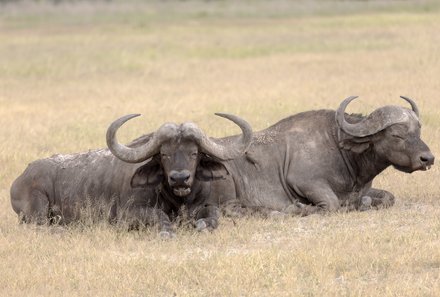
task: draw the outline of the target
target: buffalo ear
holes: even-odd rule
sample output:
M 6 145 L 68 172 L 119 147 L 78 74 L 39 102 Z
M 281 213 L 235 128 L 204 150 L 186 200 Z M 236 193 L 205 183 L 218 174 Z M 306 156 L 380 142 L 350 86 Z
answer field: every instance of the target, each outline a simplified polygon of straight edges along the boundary
M 150 185 L 157 185 L 162 181 L 163 177 L 163 172 L 159 162 L 154 157 L 152 160 L 143 165 L 137 169 L 131 179 L 130 183 L 132 188 L 140 187 L 144 187 Z
M 339 147 L 345 150 L 349 150 L 353 152 L 358 154 L 362 153 L 368 149 L 372 143 L 372 138 L 371 136 L 361 137 L 355 137 L 351 136 L 339 141 Z
M 221 179 L 225 179 L 229 175 L 228 171 L 221 161 L 218 161 L 206 155 L 203 154 L 196 171 L 196 178 L 200 180 L 205 181 Z

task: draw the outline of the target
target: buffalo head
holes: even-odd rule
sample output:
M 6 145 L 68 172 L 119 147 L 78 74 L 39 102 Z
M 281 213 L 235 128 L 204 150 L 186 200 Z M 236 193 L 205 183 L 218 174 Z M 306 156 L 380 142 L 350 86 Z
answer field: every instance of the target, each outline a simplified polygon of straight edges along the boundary
M 396 169 L 409 173 L 418 170 L 428 170 L 434 162 L 434 157 L 429 148 L 420 138 L 421 125 L 419 119 L 419 112 L 416 103 L 412 100 L 406 97 L 401 97 L 411 105 L 412 109 L 396 106 L 385 106 L 377 109 L 369 115 L 361 120 L 350 123 L 345 118 L 345 110 L 348 104 L 357 97 L 353 96 L 343 101 L 336 113 L 336 120 L 340 129 L 348 135 L 344 140 L 340 142 L 341 147 L 360 153 L 372 148 L 377 159 L 386 165 L 393 165 Z
M 217 160 L 223 161 L 233 159 L 243 154 L 248 148 L 252 139 L 252 130 L 249 124 L 238 116 L 217 113 L 216 115 L 230 120 L 239 126 L 243 133 L 242 137 L 233 142 L 226 144 L 220 144 L 207 137 L 195 123 L 184 123 L 179 125 L 172 123 L 164 124 L 154 133 L 150 136 L 147 142 L 139 146 L 130 147 L 117 143 L 116 134 L 119 127 L 132 118 L 139 116 L 138 114 L 124 116 L 112 123 L 107 131 L 107 144 L 110 150 L 115 156 L 123 161 L 131 163 L 139 163 L 153 157 L 152 161 L 139 168 L 132 179 L 132 185 L 142 185 L 163 178 L 167 185 L 172 191 L 174 195 L 182 197 L 191 193 L 194 180 L 198 168 L 201 163 L 210 164 Z

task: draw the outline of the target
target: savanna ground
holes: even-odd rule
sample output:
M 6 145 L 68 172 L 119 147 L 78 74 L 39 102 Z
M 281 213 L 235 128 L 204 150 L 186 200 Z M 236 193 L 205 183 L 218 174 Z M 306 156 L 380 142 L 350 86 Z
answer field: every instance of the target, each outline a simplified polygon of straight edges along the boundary
M 289 115 L 310 109 L 335 108 L 348 95 L 361 95 L 360 99 L 349 106 L 349 111 L 367 113 L 385 104 L 407 104 L 397 96 L 405 95 L 415 98 L 421 110 L 423 138 L 439 158 L 440 148 L 439 132 L 440 126 L 440 3 L 419 1 L 301 2 L 297 1 L 123 2 L 63 2 L 56 4 L 24 1 L 0 6 L 0 296 L 371 296 L 438 296 L 440 289 L 440 171 L 435 165 L 431 171 L 405 174 L 389 168 L 375 180 L 375 186 L 389 190 L 397 196 L 396 206 L 386 210 L 286 218 L 281 220 L 245 219 L 222 219 L 220 228 L 212 233 L 198 234 L 190 228 L 178 229 L 176 240 L 162 241 L 155 228 L 131 233 L 105 224 L 90 225 L 86 222 L 64 229 L 19 225 L 9 202 L 9 185 L 32 160 L 58 153 L 71 153 L 105 146 L 104 134 L 110 122 L 127 113 L 142 113 L 143 117 L 129 123 L 120 133 L 121 140 L 126 141 L 156 129 L 164 122 L 194 121 L 211 136 L 223 136 L 240 132 L 232 125 L 212 114 L 219 111 L 241 115 L 259 130 Z

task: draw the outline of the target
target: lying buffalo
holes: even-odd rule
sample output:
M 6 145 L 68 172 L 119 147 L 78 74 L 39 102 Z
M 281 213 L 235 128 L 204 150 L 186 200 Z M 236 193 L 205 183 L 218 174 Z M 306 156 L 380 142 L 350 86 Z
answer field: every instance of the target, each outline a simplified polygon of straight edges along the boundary
M 235 179 L 238 201 L 247 206 L 259 207 L 296 213 L 307 214 L 323 210 L 334 211 L 342 206 L 349 205 L 356 208 L 385 207 L 393 205 L 395 197 L 387 191 L 372 188 L 372 182 L 375 177 L 390 165 L 401 171 L 409 173 L 418 170 L 427 170 L 434 162 L 434 157 L 427 146 L 420 138 L 419 112 L 415 102 L 408 98 L 401 97 L 412 105 L 412 110 L 398 106 L 386 106 L 379 108 L 366 117 L 358 115 L 349 115 L 344 112 L 347 106 L 355 97 L 349 97 L 343 101 L 337 111 L 329 110 L 308 111 L 289 117 L 262 131 L 255 133 L 253 142 L 245 156 L 224 163 Z M 235 140 L 231 136 L 228 141 Z
M 129 115 L 116 120 L 107 130 L 107 143 L 109 148 L 69 155 L 57 155 L 31 163 L 23 173 L 13 183 L 11 189 L 11 200 L 14 211 L 19 215 L 23 222 L 35 222 L 39 224 L 56 221 L 60 223 L 68 223 L 80 219 L 80 210 L 86 206 L 102 212 L 107 212 L 106 216 L 113 221 L 126 221 L 131 225 L 159 223 L 162 234 L 172 234 L 169 215 L 175 215 L 183 205 L 196 221 L 197 229 L 216 228 L 218 223 L 218 203 L 224 198 L 221 186 L 211 187 L 211 182 L 219 179 L 232 180 L 220 161 L 230 160 L 244 154 L 252 139 L 252 130 L 248 123 L 236 116 L 225 114 L 216 114 L 232 121 L 241 128 L 243 135 L 228 143 L 220 144 L 209 138 L 193 123 L 186 123 L 179 125 L 169 123 L 162 126 L 154 133 L 142 136 L 127 146 L 122 145 L 117 142 L 115 135 L 119 127 L 128 120 L 139 115 Z

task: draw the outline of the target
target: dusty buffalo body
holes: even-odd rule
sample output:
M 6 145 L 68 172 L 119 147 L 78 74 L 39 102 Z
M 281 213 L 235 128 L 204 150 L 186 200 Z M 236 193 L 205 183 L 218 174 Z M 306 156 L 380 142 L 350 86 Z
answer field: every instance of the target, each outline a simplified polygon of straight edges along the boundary
M 250 144 L 252 137 L 251 127 L 243 120 L 233 115 L 217 114 L 236 123 L 243 130 L 243 135 L 227 145 L 221 145 L 210 139 L 193 123 L 186 123 L 179 125 L 169 123 L 162 126 L 154 133 L 140 137 L 127 146 L 118 143 L 115 136 L 117 130 L 124 122 L 138 115 L 126 116 L 114 122 L 109 128 L 107 134 L 107 143 L 110 148 L 69 155 L 56 155 L 50 158 L 38 160 L 30 164 L 23 174 L 16 179 L 11 188 L 11 197 L 12 207 L 24 222 L 46 223 L 56 221 L 60 223 L 68 223 L 79 219 L 81 209 L 87 207 L 113 221 L 125 221 L 132 225 L 159 223 L 161 232 L 171 232 L 170 216 L 175 215 L 183 205 L 196 221 L 198 229 L 216 228 L 218 216 L 218 204 L 226 198 L 225 193 L 220 187 L 211 188 L 211 183 L 219 179 L 231 181 L 231 177 L 220 162 L 235 158 L 243 154 Z
M 345 204 L 353 208 L 387 207 L 394 203 L 394 196 L 390 192 L 372 188 L 372 180 L 387 167 L 392 166 L 401 171 L 409 173 L 418 170 L 427 170 L 434 163 L 434 157 L 428 147 L 420 138 L 420 124 L 417 106 L 411 99 L 403 98 L 411 104 L 412 109 L 396 106 L 383 106 L 367 116 L 349 115 L 344 113 L 346 107 L 355 97 L 345 99 L 337 111 L 329 110 L 310 111 L 291 116 L 264 130 L 254 134 L 254 140 L 245 157 L 226 162 L 226 166 L 235 178 L 237 194 L 241 203 L 247 206 L 253 206 L 297 213 L 307 214 L 323 210 L 334 211 Z

